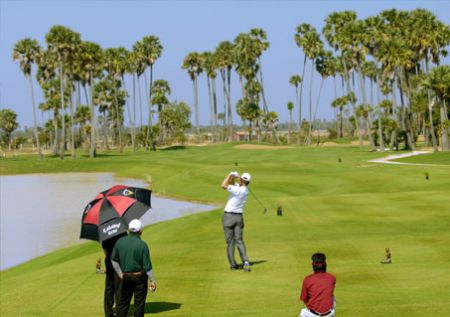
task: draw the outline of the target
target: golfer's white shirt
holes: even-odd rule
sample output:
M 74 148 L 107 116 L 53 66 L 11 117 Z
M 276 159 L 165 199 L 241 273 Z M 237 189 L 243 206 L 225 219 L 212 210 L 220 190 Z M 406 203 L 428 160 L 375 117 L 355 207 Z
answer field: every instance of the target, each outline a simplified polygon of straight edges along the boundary
M 243 213 L 243 208 L 248 196 L 249 191 L 247 187 L 248 186 L 230 185 L 227 187 L 227 191 L 231 193 L 224 209 L 226 212 L 239 213 Z

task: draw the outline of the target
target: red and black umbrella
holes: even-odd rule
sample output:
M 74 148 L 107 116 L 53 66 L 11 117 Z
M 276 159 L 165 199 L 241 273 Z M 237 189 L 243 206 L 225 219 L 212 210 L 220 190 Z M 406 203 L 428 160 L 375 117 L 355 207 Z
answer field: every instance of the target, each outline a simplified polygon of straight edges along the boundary
M 117 185 L 98 194 L 85 208 L 83 213 L 80 238 L 88 239 L 102 242 L 103 241 L 123 233 L 127 231 L 128 224 L 131 220 L 140 218 L 147 211 L 151 208 L 151 190 L 121 185 Z

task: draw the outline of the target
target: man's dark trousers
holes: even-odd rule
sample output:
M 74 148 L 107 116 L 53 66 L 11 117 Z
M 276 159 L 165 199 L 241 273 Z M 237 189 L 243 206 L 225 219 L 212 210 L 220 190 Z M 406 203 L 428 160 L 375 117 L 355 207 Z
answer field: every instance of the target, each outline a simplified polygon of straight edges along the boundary
M 114 317 L 113 309 L 114 301 L 116 304 L 116 311 L 119 302 L 119 298 L 120 292 L 119 286 L 120 282 L 118 276 L 113 272 L 107 272 L 105 276 L 105 280 L 104 301 L 104 309 L 105 317 Z
M 130 305 L 130 303 L 134 292 L 134 317 L 143 317 L 145 313 L 145 304 L 148 288 L 148 276 L 144 273 L 137 275 L 128 275 L 125 273 L 122 280 L 121 285 L 121 291 L 117 313 L 117 317 L 127 317 Z

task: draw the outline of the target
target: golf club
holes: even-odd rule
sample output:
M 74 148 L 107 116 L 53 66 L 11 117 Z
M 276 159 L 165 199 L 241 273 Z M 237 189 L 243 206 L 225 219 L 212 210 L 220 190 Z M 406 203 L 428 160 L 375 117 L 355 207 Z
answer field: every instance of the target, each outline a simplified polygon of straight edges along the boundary
M 257 197 L 250 188 L 248 188 L 250 192 L 259 203 L 264 209 L 264 214 L 266 214 L 267 210 L 267 209 Z

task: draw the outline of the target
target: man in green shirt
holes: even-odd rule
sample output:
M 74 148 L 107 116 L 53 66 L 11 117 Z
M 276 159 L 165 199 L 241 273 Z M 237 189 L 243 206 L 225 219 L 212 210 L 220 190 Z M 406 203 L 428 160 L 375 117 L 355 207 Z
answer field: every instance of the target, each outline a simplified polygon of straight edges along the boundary
M 132 296 L 134 293 L 135 317 L 143 317 L 145 312 L 145 302 L 148 289 L 151 291 L 156 291 L 156 285 L 152 270 L 152 266 L 149 249 L 146 242 L 142 241 L 140 237 L 143 229 L 143 225 L 138 219 L 134 219 L 129 224 L 129 228 L 130 234 L 119 239 L 114 246 L 111 257 L 111 262 L 115 271 L 121 280 L 121 287 L 119 303 L 117 309 L 117 317 L 127 317 Z M 150 283 L 148 286 L 148 279 L 150 279 Z

